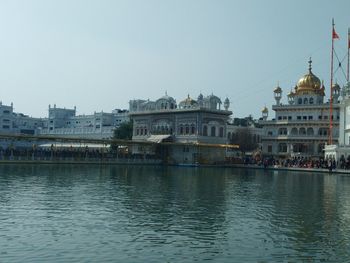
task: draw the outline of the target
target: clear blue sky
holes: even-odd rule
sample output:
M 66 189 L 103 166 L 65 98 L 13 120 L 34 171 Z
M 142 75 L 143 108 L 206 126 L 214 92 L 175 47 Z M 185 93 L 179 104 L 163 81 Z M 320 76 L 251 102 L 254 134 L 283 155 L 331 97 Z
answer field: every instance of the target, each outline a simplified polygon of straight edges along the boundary
M 71 108 L 76 105 L 79 114 L 88 114 L 94 111 L 110 111 L 115 108 L 127 108 L 129 99 L 156 99 L 166 92 L 179 102 L 189 94 L 195 98 L 201 92 L 205 95 L 213 93 L 222 98 L 229 97 L 234 116 L 242 117 L 250 114 L 259 118 L 261 108 L 266 104 L 270 109 L 273 102 L 272 89 L 279 83 L 284 91 L 283 98 L 286 103 L 285 95 L 307 71 L 309 55 L 313 60 L 313 72 L 328 85 L 330 77 L 331 18 L 335 17 L 336 29 L 341 38 L 335 44 L 340 57 L 345 56 L 346 48 L 347 29 L 350 25 L 350 1 L 302 0 L 285 1 L 277 0 L 246 0 L 242 1 L 226 0 L 124 0 L 95 0 L 0 0 L 0 99 L 5 104 L 14 103 L 15 111 L 39 117 L 47 116 L 48 104 Z

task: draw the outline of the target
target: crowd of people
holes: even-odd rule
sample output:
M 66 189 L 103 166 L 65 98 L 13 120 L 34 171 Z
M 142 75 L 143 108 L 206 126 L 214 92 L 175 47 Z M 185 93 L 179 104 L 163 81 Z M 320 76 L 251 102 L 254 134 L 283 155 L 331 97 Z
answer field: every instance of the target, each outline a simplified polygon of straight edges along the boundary
M 337 169 L 350 169 L 350 157 L 346 159 L 343 155 L 338 162 L 334 159 L 317 158 L 296 157 L 284 159 L 278 159 L 271 157 L 267 158 L 263 158 L 259 160 L 253 159 L 255 158 L 248 157 L 244 159 L 244 164 L 248 165 L 250 164 L 262 166 L 266 168 L 268 167 L 283 168 L 312 168 L 316 169 L 318 168 L 327 169 L 331 171 Z

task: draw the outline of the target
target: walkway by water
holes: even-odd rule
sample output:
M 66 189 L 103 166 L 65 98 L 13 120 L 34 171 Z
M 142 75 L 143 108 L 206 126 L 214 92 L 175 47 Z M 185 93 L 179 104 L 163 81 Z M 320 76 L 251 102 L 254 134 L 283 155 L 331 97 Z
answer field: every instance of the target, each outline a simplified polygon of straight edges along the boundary
M 150 166 L 52 165 L 0 165 L 0 262 L 202 262 L 206 260 L 218 262 L 350 262 L 350 180 L 349 176 L 284 171 L 220 168 L 193 168 Z

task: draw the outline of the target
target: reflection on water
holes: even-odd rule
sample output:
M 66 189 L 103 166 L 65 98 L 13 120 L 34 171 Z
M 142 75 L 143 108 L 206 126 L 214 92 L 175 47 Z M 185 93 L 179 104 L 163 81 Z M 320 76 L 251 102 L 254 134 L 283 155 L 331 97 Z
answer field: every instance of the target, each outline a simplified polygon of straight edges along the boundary
M 96 262 L 107 261 L 134 262 L 188 262 L 210 260 L 217 262 L 280 262 L 313 261 L 338 262 L 350 261 L 350 177 L 342 176 L 303 173 L 254 170 L 136 166 L 18 165 L 1 165 L 0 173 L 0 262 Z

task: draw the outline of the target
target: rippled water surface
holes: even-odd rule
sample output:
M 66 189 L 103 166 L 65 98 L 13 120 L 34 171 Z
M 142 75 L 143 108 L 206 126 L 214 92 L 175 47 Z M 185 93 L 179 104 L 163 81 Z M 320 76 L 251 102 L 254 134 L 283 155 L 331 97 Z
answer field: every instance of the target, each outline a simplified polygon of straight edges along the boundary
M 226 262 L 350 262 L 350 177 L 337 175 L 214 168 L 194 168 L 135 166 L 99 166 L 1 165 L 0 170 L 0 262 L 196 262 L 208 261 Z

